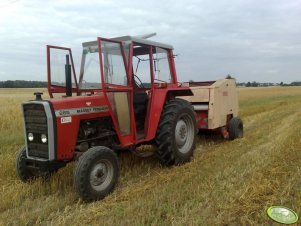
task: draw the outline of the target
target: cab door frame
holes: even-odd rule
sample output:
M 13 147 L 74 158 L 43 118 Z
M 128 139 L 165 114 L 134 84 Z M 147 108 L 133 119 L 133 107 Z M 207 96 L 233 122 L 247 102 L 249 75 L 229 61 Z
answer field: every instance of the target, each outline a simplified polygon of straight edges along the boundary
M 99 51 L 100 70 L 102 85 L 103 83 L 103 91 L 105 99 L 109 107 L 109 111 L 118 137 L 121 145 L 123 147 L 131 146 L 135 144 L 136 136 L 135 123 L 133 107 L 133 92 L 132 81 L 129 75 L 131 70 L 129 65 L 131 65 L 132 43 L 130 44 L 129 49 L 129 57 L 128 62 L 126 59 L 123 42 L 104 38 L 98 37 L 97 40 Z M 120 85 L 116 84 L 112 84 L 105 81 L 104 64 L 102 53 L 102 42 L 106 42 L 119 44 L 125 69 L 127 81 L 127 86 Z M 115 107 L 111 102 L 109 97 L 110 93 L 123 93 L 127 93 L 128 101 L 130 125 L 130 133 L 126 134 L 122 134 L 120 127 L 120 123 L 118 122 L 118 118 L 116 118 L 116 114 Z M 114 97 L 115 99 L 115 94 Z
M 135 89 L 134 86 L 135 81 L 133 77 L 133 69 L 134 65 L 132 65 L 133 63 L 134 51 L 133 49 L 136 45 L 146 48 L 147 48 L 147 54 L 143 55 L 148 55 L 149 65 L 148 63 L 149 69 L 149 73 L 148 75 L 150 80 L 150 84 L 148 95 L 148 100 L 146 108 L 146 112 L 144 124 L 144 134 L 143 138 L 139 138 L 137 132 L 136 127 L 135 125 L 136 137 L 136 141 L 135 139 L 136 144 L 141 143 L 146 141 L 146 138 L 148 134 L 149 127 L 149 123 L 151 104 L 153 96 L 154 86 L 153 80 L 154 76 L 153 67 L 152 48 L 154 46 L 142 43 L 135 41 L 133 44 L 133 48 L 132 47 L 131 50 L 130 59 L 129 64 L 130 63 L 129 73 L 131 76 L 132 74 L 131 79 L 133 90 L 133 102 L 134 100 Z M 134 112 L 133 116 L 136 122 L 135 116 Z M 134 108 L 134 103 L 133 105 L 133 110 Z
M 65 93 L 66 91 L 66 87 L 63 86 L 53 85 L 51 79 L 51 49 L 55 49 L 68 51 L 69 53 L 70 58 L 71 62 L 71 67 L 73 75 L 74 82 L 76 87 L 74 89 L 72 86 L 72 93 L 76 93 L 78 96 L 79 94 L 78 84 L 77 79 L 74 64 L 71 48 L 64 47 L 58 46 L 48 45 L 46 46 L 47 56 L 47 73 L 48 87 L 48 91 L 50 98 L 53 98 L 53 94 L 56 93 Z

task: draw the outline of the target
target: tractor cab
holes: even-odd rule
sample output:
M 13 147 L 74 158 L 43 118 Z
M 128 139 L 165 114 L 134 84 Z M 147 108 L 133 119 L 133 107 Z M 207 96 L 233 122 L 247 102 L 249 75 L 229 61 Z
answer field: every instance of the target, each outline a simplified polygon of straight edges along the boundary
M 125 146 L 147 141 L 153 139 L 156 130 L 149 126 L 154 123 L 157 124 L 160 117 L 159 113 L 164 103 L 167 92 L 173 89 L 185 91 L 183 95 L 189 95 L 190 91 L 188 87 L 180 87 L 177 81 L 174 63 L 173 47 L 169 45 L 147 40 L 146 38 L 153 36 L 154 34 L 139 37 L 125 36 L 110 39 L 98 38 L 97 41 L 86 42 L 81 45 L 83 46 L 80 72 L 77 78 L 71 49 L 63 47 L 51 46 L 47 46 L 48 78 L 48 90 L 51 98 L 60 97 L 103 95 L 108 105 L 111 116 L 122 147 Z

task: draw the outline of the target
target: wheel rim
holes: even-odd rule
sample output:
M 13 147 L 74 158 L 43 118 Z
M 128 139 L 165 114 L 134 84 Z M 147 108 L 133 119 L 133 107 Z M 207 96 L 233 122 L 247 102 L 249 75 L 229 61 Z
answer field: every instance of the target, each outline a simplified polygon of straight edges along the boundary
M 98 162 L 93 166 L 93 167 L 90 174 L 90 183 L 93 189 L 97 191 L 101 191 L 107 188 L 111 182 L 113 178 L 113 167 L 112 163 L 107 160 L 102 160 Z
M 176 125 L 175 132 L 175 140 L 179 151 L 184 154 L 185 153 L 189 152 L 193 144 L 195 132 L 194 123 L 193 125 L 193 120 L 190 115 L 186 114 L 185 114 L 181 116 Z

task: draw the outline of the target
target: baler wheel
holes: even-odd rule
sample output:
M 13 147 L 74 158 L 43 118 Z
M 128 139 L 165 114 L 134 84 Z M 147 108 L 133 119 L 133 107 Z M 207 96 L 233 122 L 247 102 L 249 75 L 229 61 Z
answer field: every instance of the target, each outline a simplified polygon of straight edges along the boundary
M 232 140 L 236 139 L 237 138 L 242 138 L 243 136 L 243 124 L 242 120 L 238 117 L 233 117 L 229 122 L 229 126 L 228 124 L 229 130 L 229 139 Z
M 171 165 L 184 163 L 190 161 L 191 157 L 193 156 L 193 152 L 195 148 L 196 136 L 197 131 L 196 122 L 196 115 L 191 105 L 188 101 L 181 99 L 175 99 L 169 101 L 164 107 L 159 123 L 156 135 L 156 142 L 158 149 L 156 152 L 156 154 L 160 161 L 164 165 Z
M 120 168 L 117 156 L 114 151 L 106 147 L 102 146 L 92 147 L 81 156 L 77 165 L 74 171 L 74 186 L 76 190 L 83 200 L 88 201 L 92 201 L 101 199 L 113 191 L 118 180 Z

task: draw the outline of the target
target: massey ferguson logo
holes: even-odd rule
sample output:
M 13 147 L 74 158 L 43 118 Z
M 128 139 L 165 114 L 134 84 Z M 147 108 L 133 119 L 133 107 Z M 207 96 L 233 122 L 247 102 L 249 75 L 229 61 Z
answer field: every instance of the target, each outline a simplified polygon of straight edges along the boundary
M 85 113 L 89 113 L 93 111 L 92 110 L 91 108 L 80 108 L 82 109 L 78 109 L 76 110 L 77 114 Z
M 103 105 L 105 106 L 95 107 L 88 107 L 82 108 L 64 109 L 55 111 L 56 116 L 59 117 L 64 116 L 79 115 L 83 114 L 94 113 L 107 112 L 109 110 L 107 105 Z

